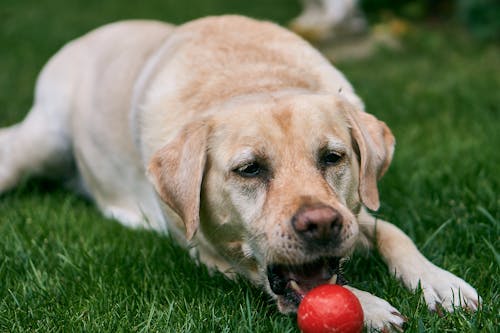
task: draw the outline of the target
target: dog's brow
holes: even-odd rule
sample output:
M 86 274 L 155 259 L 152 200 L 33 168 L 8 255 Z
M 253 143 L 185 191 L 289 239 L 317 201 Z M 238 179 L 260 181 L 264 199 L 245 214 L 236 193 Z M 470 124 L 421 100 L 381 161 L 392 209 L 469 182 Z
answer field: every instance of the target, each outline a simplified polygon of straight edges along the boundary
M 326 142 L 324 145 L 325 148 L 332 151 L 342 152 L 346 152 L 347 150 L 347 148 L 344 142 L 340 141 L 339 139 L 333 138 L 328 138 L 327 137 Z
M 254 161 L 257 157 L 257 155 L 253 149 L 249 147 L 246 147 L 241 150 L 231 159 L 230 164 L 231 167 L 236 167 L 247 162 L 249 162 Z

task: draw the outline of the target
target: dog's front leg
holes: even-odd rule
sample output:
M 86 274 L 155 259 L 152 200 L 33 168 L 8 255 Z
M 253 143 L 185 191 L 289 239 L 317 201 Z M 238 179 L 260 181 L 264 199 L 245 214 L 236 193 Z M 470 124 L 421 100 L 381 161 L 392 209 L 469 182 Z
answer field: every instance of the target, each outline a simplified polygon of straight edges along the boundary
M 361 231 L 378 250 L 386 262 L 390 271 L 403 282 L 406 287 L 412 290 L 416 290 L 420 284 L 429 310 L 436 310 L 436 306 L 441 305 L 446 311 L 452 311 L 457 307 L 467 308 L 471 310 L 477 310 L 480 302 L 480 298 L 476 290 L 465 281 L 433 264 L 422 255 L 410 238 L 394 225 L 385 221 L 375 218 L 363 210 L 358 217 Z
M 399 311 L 386 301 L 376 296 L 369 293 L 349 286 L 344 286 L 356 295 L 362 306 L 364 317 L 364 325 L 370 331 L 373 329 L 383 331 L 392 330 L 403 331 L 403 326 L 406 320 L 399 312 Z

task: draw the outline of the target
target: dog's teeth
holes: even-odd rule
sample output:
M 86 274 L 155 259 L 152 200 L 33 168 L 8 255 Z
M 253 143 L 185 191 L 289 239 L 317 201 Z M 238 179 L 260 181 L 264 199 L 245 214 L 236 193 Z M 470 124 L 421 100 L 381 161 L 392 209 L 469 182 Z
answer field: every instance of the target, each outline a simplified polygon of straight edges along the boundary
M 291 280 L 290 283 L 290 287 L 294 290 L 298 292 L 302 291 L 301 290 L 298 284 L 295 280 Z
M 330 284 L 336 284 L 337 280 L 337 274 L 334 274 L 329 281 Z

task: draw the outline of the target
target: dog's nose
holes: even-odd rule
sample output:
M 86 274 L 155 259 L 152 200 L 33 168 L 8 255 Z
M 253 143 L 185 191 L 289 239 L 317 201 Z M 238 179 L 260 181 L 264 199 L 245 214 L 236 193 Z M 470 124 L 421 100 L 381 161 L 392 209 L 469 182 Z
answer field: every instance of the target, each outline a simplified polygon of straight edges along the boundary
M 338 211 L 328 206 L 320 205 L 322 206 L 304 207 L 295 214 L 292 219 L 292 225 L 294 229 L 300 237 L 307 241 L 313 241 L 330 242 L 339 238 L 342 226 L 342 217 Z

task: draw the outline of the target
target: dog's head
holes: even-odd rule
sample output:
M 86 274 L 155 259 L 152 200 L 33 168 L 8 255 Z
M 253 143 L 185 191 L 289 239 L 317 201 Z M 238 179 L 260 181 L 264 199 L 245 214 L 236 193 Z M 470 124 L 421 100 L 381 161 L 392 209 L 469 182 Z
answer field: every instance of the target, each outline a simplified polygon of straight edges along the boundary
M 339 95 L 296 95 L 238 100 L 224 106 L 206 118 L 187 125 L 177 138 L 158 151 L 153 158 L 149 170 L 151 177 L 160 196 L 184 221 L 187 237 L 191 238 L 197 232 L 237 271 L 258 280 L 278 302 L 281 312 L 294 311 L 303 294 L 318 284 L 329 282 L 339 274 L 339 261 L 354 248 L 358 234 L 357 215 L 363 205 L 375 211 L 379 205 L 376 181 L 387 169 L 393 153 L 394 139 L 386 125 L 367 113 L 356 109 Z

